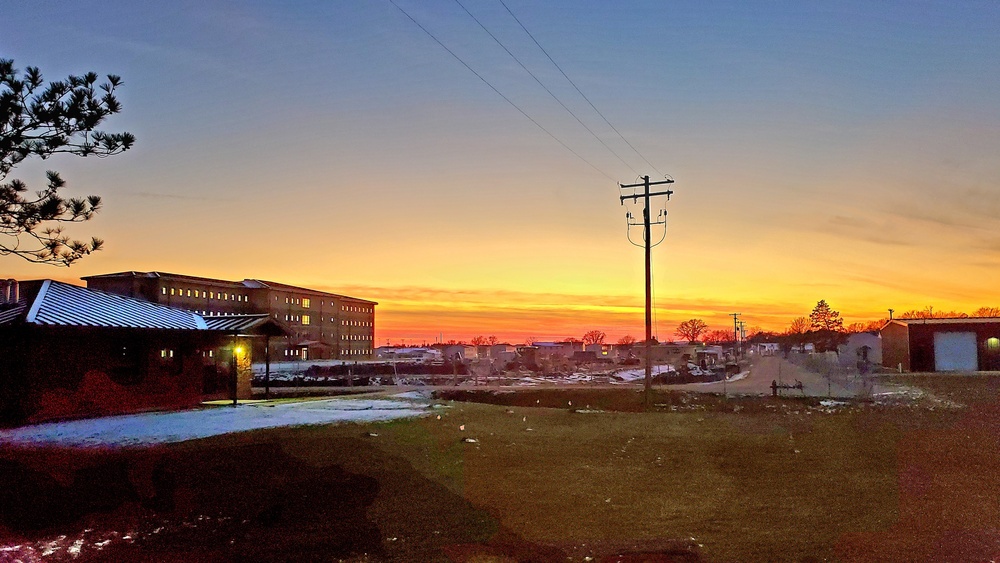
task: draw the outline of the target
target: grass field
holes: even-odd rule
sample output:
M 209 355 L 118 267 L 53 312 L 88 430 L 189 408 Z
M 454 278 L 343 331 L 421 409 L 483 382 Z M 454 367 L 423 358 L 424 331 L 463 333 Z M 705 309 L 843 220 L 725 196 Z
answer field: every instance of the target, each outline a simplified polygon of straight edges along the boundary
M 0 546 L 63 546 L 44 559 L 86 561 L 588 561 L 826 561 L 986 561 L 1000 557 L 1000 422 L 996 378 L 899 377 L 898 382 L 925 389 L 941 400 L 824 406 L 818 399 L 723 398 L 719 396 L 657 392 L 654 411 L 641 412 L 642 395 L 632 390 L 543 390 L 456 397 L 424 418 L 377 424 L 310 427 L 253 432 L 150 449 L 98 452 L 23 450 L 0 454 L 0 538 Z

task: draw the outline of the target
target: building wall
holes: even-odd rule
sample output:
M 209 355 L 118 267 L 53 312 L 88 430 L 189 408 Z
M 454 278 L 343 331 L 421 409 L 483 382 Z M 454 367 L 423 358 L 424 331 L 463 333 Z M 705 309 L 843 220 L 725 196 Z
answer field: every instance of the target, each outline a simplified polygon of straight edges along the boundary
M 901 363 L 903 371 L 910 371 L 909 340 L 909 331 L 907 326 L 895 323 L 888 323 L 880 332 L 882 339 L 882 365 L 889 369 L 897 369 Z
M 170 331 L 154 331 L 123 329 L 19 326 L 5 330 L 0 348 L 8 370 L 0 374 L 4 381 L 0 386 L 4 395 L 0 400 L 7 422 L 26 422 L 188 407 L 199 404 L 202 399 L 202 351 L 215 345 L 215 335 Z
M 934 340 L 935 333 L 948 332 L 971 332 L 976 334 L 977 362 L 979 371 L 1000 371 L 1000 322 L 977 322 L 972 320 L 968 322 L 950 323 L 931 323 L 911 322 L 906 325 L 891 323 L 882 329 L 883 366 L 894 370 L 901 362 L 904 371 L 919 372 L 934 372 L 936 366 Z
M 374 303 L 352 299 L 322 292 L 289 288 L 285 289 L 265 289 L 268 308 L 264 311 L 288 325 L 295 334 L 285 342 L 276 342 L 274 357 L 280 360 L 295 360 L 301 357 L 302 343 L 313 341 L 323 342 L 324 346 L 310 347 L 309 356 L 313 359 L 371 360 L 375 357 L 374 335 L 375 325 Z
M 911 343 L 911 363 L 912 371 L 935 371 L 934 336 L 935 332 L 972 332 L 976 334 L 977 354 L 977 361 L 978 369 L 984 371 L 1000 370 L 1000 323 L 970 323 L 940 324 L 926 324 L 914 323 L 910 325 Z M 996 347 L 992 348 L 989 341 L 995 337 Z

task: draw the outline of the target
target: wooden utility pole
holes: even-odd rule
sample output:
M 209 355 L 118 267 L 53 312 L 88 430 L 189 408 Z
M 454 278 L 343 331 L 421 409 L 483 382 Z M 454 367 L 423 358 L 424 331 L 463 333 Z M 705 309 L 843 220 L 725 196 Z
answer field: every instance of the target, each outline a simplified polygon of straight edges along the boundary
M 644 386 L 646 407 L 649 407 L 651 392 L 652 366 L 652 316 L 651 271 L 651 224 L 665 224 L 666 220 L 665 213 L 658 217 L 657 221 L 651 223 L 650 214 L 650 197 L 665 195 L 668 199 L 674 193 L 669 190 L 650 193 L 650 186 L 675 183 L 672 179 L 656 182 L 650 182 L 649 176 L 643 176 L 643 184 L 619 185 L 621 189 L 643 187 L 642 193 L 634 193 L 630 195 L 620 195 L 620 201 L 623 206 L 626 199 L 636 201 L 641 198 L 643 202 L 643 235 L 645 255 L 645 372 Z M 626 215 L 629 226 L 640 225 L 631 221 L 631 212 Z
M 734 338 L 733 355 L 734 359 L 738 364 L 739 356 L 739 324 L 738 317 L 743 313 L 733 313 L 729 315 L 734 317 Z

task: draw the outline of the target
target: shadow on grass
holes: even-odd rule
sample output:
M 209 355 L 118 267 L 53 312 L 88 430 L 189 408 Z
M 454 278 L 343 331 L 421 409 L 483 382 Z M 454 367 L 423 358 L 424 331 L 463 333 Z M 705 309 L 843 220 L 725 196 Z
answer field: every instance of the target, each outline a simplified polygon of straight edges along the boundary
M 489 514 L 470 505 L 463 497 L 417 473 L 406 460 L 388 455 L 360 439 L 292 432 L 255 438 L 222 438 L 149 449 L 96 452 L 58 450 L 5 452 L 0 459 L 0 547 L 15 559 L 58 561 L 322 561 L 345 559 L 361 561 L 463 561 L 491 555 L 518 561 L 566 561 L 561 550 L 529 543 L 499 525 Z M 407 522 L 384 533 L 375 520 L 386 523 L 385 510 Z M 293 441 L 291 454 L 274 436 Z M 369 516 L 376 502 L 381 507 L 375 518 Z

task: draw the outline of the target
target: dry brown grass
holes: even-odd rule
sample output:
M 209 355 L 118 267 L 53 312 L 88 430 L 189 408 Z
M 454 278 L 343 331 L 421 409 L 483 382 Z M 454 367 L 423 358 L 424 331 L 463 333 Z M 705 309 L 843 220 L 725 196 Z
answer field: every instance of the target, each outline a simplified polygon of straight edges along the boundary
M 173 459 L 177 501 L 172 508 L 140 506 L 149 489 L 137 486 L 139 501 L 25 534 L 35 538 L 97 525 L 153 528 L 207 514 L 232 517 L 232 523 L 209 530 L 170 528 L 126 546 L 91 554 L 93 559 L 152 558 L 198 552 L 218 561 L 246 557 L 415 561 L 526 560 L 559 561 L 599 558 L 628 551 L 673 554 L 661 560 L 761 561 L 828 560 L 890 561 L 987 560 L 1000 554 L 1000 416 L 990 399 L 997 379 L 982 379 L 977 391 L 951 381 L 911 381 L 971 406 L 958 410 L 865 405 L 826 409 L 813 400 L 729 399 L 660 394 L 658 412 L 628 412 L 641 397 L 632 390 L 544 391 L 492 399 L 505 405 L 456 402 L 423 419 L 378 424 L 314 427 L 250 433 L 137 452 L 65 457 L 58 463 L 83 468 L 115 456 L 130 465 L 133 482 L 141 484 L 159 459 Z M 42 471 L 54 452 L 19 452 L 3 456 Z

